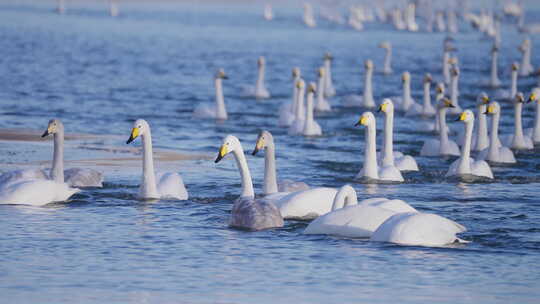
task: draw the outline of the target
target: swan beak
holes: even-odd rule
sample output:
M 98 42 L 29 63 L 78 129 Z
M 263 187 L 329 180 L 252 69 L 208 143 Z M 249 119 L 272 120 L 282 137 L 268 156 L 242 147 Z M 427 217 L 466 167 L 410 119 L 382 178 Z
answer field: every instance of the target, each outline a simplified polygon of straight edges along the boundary
M 387 104 L 381 104 L 378 109 L 377 112 L 381 112 L 381 111 L 386 113 Z
M 494 107 L 495 106 L 492 105 L 488 106 L 486 110 L 483 114 L 490 114 L 494 113 Z
M 226 80 L 230 78 L 226 75 L 223 75 L 221 78 Z
M 256 143 L 256 145 L 252 153 L 253 157 L 254 156 L 262 149 L 263 149 L 264 143 L 263 139 L 259 138 Z
M 128 144 L 132 142 L 134 140 L 139 136 L 139 128 L 135 128 L 137 127 L 133 128 L 131 134 L 129 138 L 126 142 L 126 144 Z
M 464 112 L 463 111 L 460 115 L 455 121 L 464 121 L 466 118 L 466 113 Z
M 45 129 L 45 132 L 40 136 L 43 138 L 49 135 L 50 133 L 48 128 L 46 131 Z
M 220 147 L 218 155 L 215 161 L 215 163 L 218 163 L 221 159 L 225 158 L 224 157 L 228 152 L 227 146 L 225 144 Z
M 537 98 L 535 94 L 533 92 L 532 95 L 531 93 L 528 99 L 527 102 L 528 103 L 535 101 L 536 101 Z
M 367 125 L 367 118 L 366 116 L 362 116 L 359 121 L 354 125 L 356 126 L 363 125 Z

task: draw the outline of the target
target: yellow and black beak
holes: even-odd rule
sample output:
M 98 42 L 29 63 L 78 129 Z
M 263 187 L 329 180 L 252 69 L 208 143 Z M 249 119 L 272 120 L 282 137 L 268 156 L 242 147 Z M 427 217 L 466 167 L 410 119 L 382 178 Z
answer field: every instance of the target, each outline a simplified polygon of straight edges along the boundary
M 385 104 L 381 104 L 378 109 L 377 112 L 386 112 L 386 109 L 387 105 Z
M 484 96 L 483 98 L 482 96 L 482 100 L 483 104 L 488 104 L 490 102 L 490 98 L 488 96 Z
M 367 117 L 363 116 L 361 116 L 359 120 L 354 126 L 357 127 L 355 126 L 366 125 L 367 123 Z
M 455 121 L 464 121 L 466 118 L 466 113 L 464 112 L 463 111 Z
M 215 163 L 217 163 L 225 157 L 225 156 L 228 152 L 227 146 L 228 145 L 224 144 L 220 147 L 217 158 L 215 159 Z
M 258 138 L 254 149 L 252 152 L 252 155 L 255 156 L 259 151 L 263 149 L 264 143 L 264 141 L 260 138 Z
M 134 127 L 132 130 L 131 134 L 129 138 L 126 142 L 126 144 L 128 144 L 135 140 L 139 135 L 140 132 L 139 129 L 140 128 Z
M 50 133 L 49 128 L 47 128 L 43 134 L 42 133 L 41 138 L 47 137 L 47 136 L 51 134 L 51 131 Z
M 493 114 L 494 112 L 494 107 L 495 106 L 491 105 L 487 107 L 485 112 L 483 114 L 487 115 L 489 114 Z
M 528 103 L 532 102 L 537 100 L 537 98 L 535 94 L 533 93 L 531 94 L 530 94 L 528 99 L 527 102 Z

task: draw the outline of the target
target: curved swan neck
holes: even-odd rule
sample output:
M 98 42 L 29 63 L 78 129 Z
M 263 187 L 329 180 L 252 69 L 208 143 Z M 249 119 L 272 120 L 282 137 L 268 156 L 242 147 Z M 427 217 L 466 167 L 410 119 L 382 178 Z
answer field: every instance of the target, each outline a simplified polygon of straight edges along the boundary
M 516 96 L 517 92 L 517 86 L 518 72 L 517 70 L 513 70 L 511 76 L 511 87 L 510 98 L 514 98 Z
M 269 139 L 267 143 L 265 154 L 265 170 L 263 191 L 265 195 L 272 194 L 278 192 L 278 189 L 276 173 L 275 147 L 273 139 Z
M 227 113 L 224 100 L 222 85 L 222 79 L 220 78 L 216 78 L 215 80 L 216 106 L 216 118 L 225 120 L 226 118 L 227 120 Z
M 334 199 L 332 207 L 332 211 L 335 210 L 343 208 L 349 206 L 356 205 L 358 204 L 356 191 L 351 187 L 349 186 L 345 186 L 340 189 L 337 193 Z
M 369 124 L 365 130 L 366 141 L 364 163 L 364 176 L 375 179 L 378 179 L 378 170 L 376 150 L 376 126 L 373 124 Z
M 488 154 L 488 159 L 492 160 L 496 160 L 498 152 L 497 142 L 498 136 L 498 131 L 500 116 L 500 112 L 496 112 L 492 117 L 491 124 L 490 140 L 490 144 Z
M 159 197 L 157 190 L 156 180 L 155 175 L 153 157 L 153 152 L 151 132 L 149 126 L 147 126 L 145 133 L 141 135 L 143 146 L 143 170 L 142 193 L 141 193 L 143 197 Z
M 250 173 L 243 149 L 241 148 L 233 150 L 233 152 L 241 177 L 242 189 L 241 198 L 254 198 L 254 193 L 252 181 Z
M 385 112 L 384 138 L 383 157 L 382 161 L 382 165 L 385 166 L 389 165 L 394 166 L 393 147 L 393 124 L 394 114 L 393 110 L 388 110 L 390 111 Z
M 431 101 L 430 86 L 430 82 L 425 82 L 424 85 L 424 95 L 423 104 L 423 108 L 424 114 L 431 106 Z
M 55 182 L 60 183 L 64 183 L 64 159 L 63 155 L 64 149 L 64 131 L 63 126 L 58 128 L 57 133 L 54 133 L 54 144 L 53 161 L 53 165 L 50 172 L 50 176 Z

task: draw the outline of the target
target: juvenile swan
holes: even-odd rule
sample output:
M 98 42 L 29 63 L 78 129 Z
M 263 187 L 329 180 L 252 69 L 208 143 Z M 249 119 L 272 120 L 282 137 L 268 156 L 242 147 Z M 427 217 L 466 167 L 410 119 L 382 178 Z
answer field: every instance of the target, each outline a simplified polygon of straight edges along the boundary
M 159 182 L 156 185 L 156 177 L 154 169 L 151 132 L 149 124 L 144 119 L 139 119 L 134 122 L 130 137 L 127 141 L 126 144 L 130 143 L 140 136 L 143 144 L 143 171 L 142 182 L 139 189 L 138 197 L 144 200 L 148 200 L 164 198 L 169 198 L 181 200 L 188 200 L 188 193 L 181 177 L 178 173 L 165 173 L 158 175 Z

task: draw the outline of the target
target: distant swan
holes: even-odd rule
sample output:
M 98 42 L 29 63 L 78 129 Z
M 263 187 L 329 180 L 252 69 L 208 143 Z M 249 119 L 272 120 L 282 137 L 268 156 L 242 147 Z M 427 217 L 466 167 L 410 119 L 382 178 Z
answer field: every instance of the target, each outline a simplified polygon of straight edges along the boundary
M 392 66 L 391 68 L 392 52 L 392 46 L 390 42 L 389 41 L 385 41 L 379 44 L 379 48 L 385 49 L 386 50 L 384 60 L 383 68 L 382 70 L 383 74 L 388 75 L 393 73 Z
M 260 230 L 279 227 L 283 227 L 284 222 L 279 210 L 274 204 L 263 199 L 255 199 L 254 194 L 251 176 L 245 156 L 244 151 L 238 139 L 234 136 L 228 134 L 224 139 L 215 162 L 216 164 L 228 154 L 231 153 L 234 155 L 241 177 L 242 185 L 242 192 L 239 198 L 234 201 L 229 226 L 243 229 L 254 230 Z
M 504 145 L 516 150 L 526 150 L 533 149 L 534 145 L 532 139 L 524 135 L 522 125 L 522 108 L 525 101 L 523 94 L 520 92 L 518 92 L 513 100 L 514 108 L 514 133 L 501 136 L 501 140 L 504 144 Z
M 325 78 L 324 87 L 324 93 L 326 98 L 332 97 L 336 95 L 336 91 L 333 85 L 331 68 L 331 64 L 334 58 L 331 54 L 331 53 L 327 52 L 324 56 L 324 70 L 325 70 L 324 74 Z
M 424 78 L 424 94 L 423 103 L 421 107 L 410 107 L 406 114 L 408 116 L 419 115 L 423 117 L 431 117 L 435 116 L 436 112 L 435 108 L 431 105 L 431 96 L 430 87 L 432 82 L 432 78 L 431 74 L 427 73 Z
M 450 96 L 451 102 L 455 106 L 448 111 L 453 114 L 457 114 L 461 112 L 463 110 L 462 109 L 459 104 L 459 98 L 458 100 L 459 93 L 458 86 L 459 82 L 459 78 L 460 72 L 459 67 L 454 63 L 456 63 L 455 58 L 452 62 L 455 64 L 454 65 L 451 69 L 450 92 Z
M 278 123 L 279 127 L 289 127 L 295 119 L 295 111 L 297 104 L 298 93 L 297 82 L 301 77 L 301 73 L 299 68 L 295 67 L 292 71 L 293 87 L 293 91 L 292 98 L 291 102 L 282 104 L 280 108 L 280 115 Z
M 417 108 L 418 111 L 422 108 L 417 104 L 411 95 L 411 91 L 410 82 L 411 78 L 410 73 L 407 71 L 402 74 L 403 92 L 402 96 L 391 97 L 395 104 L 395 108 L 400 111 L 405 112 L 409 111 L 412 108 Z
M 325 97 L 325 93 L 326 71 L 324 67 L 320 67 L 318 71 L 318 77 L 317 94 L 317 98 L 316 102 L 314 106 L 314 110 L 319 111 L 317 112 L 330 111 L 331 110 L 331 106 L 329 102 L 327 101 Z
M 496 88 L 500 86 L 501 82 L 498 76 L 498 56 L 499 48 L 494 44 L 491 51 L 492 57 L 491 68 L 491 72 L 490 85 L 492 88 Z
M 373 97 L 372 85 L 373 65 L 372 61 L 368 59 L 364 62 L 365 70 L 364 83 L 363 94 L 362 96 L 358 95 L 351 95 L 346 97 L 344 101 L 344 105 L 348 107 L 362 107 L 368 109 L 372 109 L 376 107 L 375 101 Z
M 197 118 L 209 118 L 221 120 L 227 120 L 228 116 L 224 101 L 222 85 L 222 80 L 228 78 L 223 69 L 219 69 L 215 76 L 215 104 L 208 104 L 206 103 L 198 105 L 193 112 L 193 116 Z
M 139 189 L 138 197 L 143 200 L 162 199 L 160 198 L 167 199 L 188 200 L 188 193 L 181 177 L 178 173 L 165 173 L 158 176 L 159 181 L 157 184 L 154 169 L 152 142 L 151 132 L 149 124 L 144 119 L 139 119 L 134 122 L 130 137 L 127 141 L 126 144 L 130 143 L 140 136 L 143 144 L 143 171 L 142 182 Z
M 528 103 L 534 101 L 536 106 L 535 114 L 534 123 L 533 127 L 525 129 L 525 132 L 526 136 L 530 137 L 535 145 L 539 144 L 540 142 L 540 99 L 538 98 L 540 93 L 540 89 L 537 88 L 536 87 L 530 95 L 528 101 Z
M 319 124 L 315 121 L 314 116 L 314 107 L 313 103 L 314 95 L 316 91 L 316 86 L 313 82 L 309 84 L 306 105 L 306 117 L 305 117 L 303 129 L 301 134 L 305 136 L 318 136 L 322 135 L 322 130 Z
M 298 90 L 297 99 L 295 107 L 295 117 L 288 129 L 288 135 L 300 135 L 303 130 L 305 122 L 306 112 L 304 106 L 305 84 L 304 80 L 300 79 L 297 82 L 297 88 Z
M 519 49 L 522 54 L 522 61 L 521 63 L 519 72 L 521 76 L 525 77 L 530 75 L 530 74 L 534 72 L 534 69 L 531 63 L 531 43 L 530 38 L 526 37 L 520 46 Z
M 267 3 L 264 8 L 264 19 L 268 21 L 271 21 L 273 18 L 273 13 L 271 4 Z
M 316 27 L 316 23 L 314 15 L 312 6 L 308 3 L 304 3 L 304 9 L 303 20 L 306 26 L 311 27 Z
M 516 160 L 512 151 L 508 147 L 490 143 L 496 143 L 498 139 L 498 131 L 500 115 L 501 111 L 499 103 L 495 101 L 492 101 L 487 108 L 486 114 L 492 115 L 490 135 L 490 142 L 489 147 L 481 151 L 478 155 L 478 159 L 484 160 L 488 161 L 492 163 L 503 163 L 507 164 L 516 163 Z
M 420 155 L 425 156 L 460 156 L 460 151 L 458 145 L 452 140 L 448 138 L 448 132 L 439 132 L 439 139 L 429 139 L 425 141 L 420 151 Z M 448 130 L 446 123 L 446 108 L 452 108 L 453 106 L 451 102 L 448 98 L 444 98 L 437 104 L 438 114 L 439 130 Z
M 255 87 L 250 86 L 246 86 L 242 95 L 245 97 L 254 97 L 257 99 L 265 99 L 270 98 L 270 94 L 265 85 L 265 72 L 266 62 L 265 57 L 261 56 L 257 61 L 258 67 L 258 75 Z

